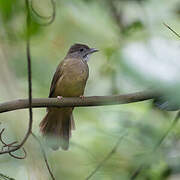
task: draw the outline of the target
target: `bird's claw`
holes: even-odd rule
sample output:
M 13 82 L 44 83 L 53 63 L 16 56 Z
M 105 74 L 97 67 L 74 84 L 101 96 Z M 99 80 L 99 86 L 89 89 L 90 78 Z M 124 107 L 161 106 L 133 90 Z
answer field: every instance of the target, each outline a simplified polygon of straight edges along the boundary
M 81 99 L 85 99 L 85 96 L 81 95 L 80 97 Z
M 62 100 L 63 96 L 57 96 L 57 99 Z

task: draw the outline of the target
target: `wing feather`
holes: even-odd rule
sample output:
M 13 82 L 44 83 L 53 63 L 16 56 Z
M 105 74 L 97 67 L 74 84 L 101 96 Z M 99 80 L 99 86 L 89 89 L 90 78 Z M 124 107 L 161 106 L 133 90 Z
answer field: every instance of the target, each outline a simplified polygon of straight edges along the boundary
M 54 97 L 54 93 L 56 86 L 57 82 L 61 76 L 62 74 L 62 70 L 63 62 L 65 61 L 62 61 L 58 66 L 52 80 L 50 88 L 49 97 L 50 99 L 50 97 Z

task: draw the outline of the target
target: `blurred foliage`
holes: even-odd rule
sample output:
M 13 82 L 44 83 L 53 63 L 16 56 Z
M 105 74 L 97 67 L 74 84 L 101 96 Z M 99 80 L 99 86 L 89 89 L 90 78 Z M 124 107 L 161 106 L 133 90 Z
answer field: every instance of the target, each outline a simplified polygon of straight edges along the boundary
M 52 77 L 58 64 L 64 57 L 69 47 L 77 41 L 99 49 L 99 53 L 93 56 L 89 62 L 90 74 L 85 95 L 105 95 L 127 93 L 155 88 L 162 91 L 168 99 L 174 105 L 180 104 L 180 89 L 179 82 L 180 62 L 179 39 L 161 23 L 165 22 L 178 32 L 180 32 L 179 13 L 179 0 L 173 0 L 113 0 L 115 13 L 110 6 L 110 0 L 103 1 L 91 0 L 62 0 L 56 2 L 56 19 L 50 26 L 42 26 L 38 24 L 47 22 L 47 19 L 38 18 L 32 11 L 31 47 L 32 61 L 33 97 L 47 97 Z M 137 179 L 148 180 L 180 179 L 180 123 L 175 127 L 155 153 L 151 153 L 155 145 L 159 141 L 170 125 L 175 116 L 174 112 L 163 112 L 153 107 L 151 101 L 144 102 L 122 105 L 98 107 L 75 108 L 74 114 L 76 123 L 76 129 L 73 133 L 70 150 L 66 152 L 60 150 L 56 152 L 46 149 L 52 171 L 57 179 L 74 180 L 85 179 L 110 152 L 119 138 L 127 131 L 128 135 L 123 138 L 116 151 L 91 179 L 115 180 L 128 179 L 141 163 L 145 161 L 147 166 Z M 25 46 L 26 17 L 25 2 L 16 0 L 0 0 L 0 85 L 0 101 L 27 97 L 27 74 Z M 50 179 L 39 148 L 34 140 L 30 138 L 25 147 L 28 151 L 27 160 L 19 160 L 13 159 L 8 156 L 0 156 L 0 173 L 5 174 L 18 180 L 35 179 Z M 14 139 L 21 140 L 26 131 L 28 115 L 26 110 L 0 114 L 0 127 L 7 127 L 4 139 L 10 142 Z M 52 13 L 52 6 L 50 0 L 33 0 L 33 7 L 41 16 L 49 17 Z M 34 109 L 34 118 L 33 131 L 41 138 L 39 131 L 39 123 L 45 114 L 45 109 Z

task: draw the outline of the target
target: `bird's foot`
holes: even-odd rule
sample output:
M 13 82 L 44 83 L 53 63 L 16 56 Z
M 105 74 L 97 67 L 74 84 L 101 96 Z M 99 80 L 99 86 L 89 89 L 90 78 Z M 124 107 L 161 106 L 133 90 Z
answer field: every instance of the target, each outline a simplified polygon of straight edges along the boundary
M 62 100 L 63 98 L 63 96 L 57 96 L 57 99 Z
M 80 97 L 82 100 L 85 99 L 85 96 L 81 95 Z

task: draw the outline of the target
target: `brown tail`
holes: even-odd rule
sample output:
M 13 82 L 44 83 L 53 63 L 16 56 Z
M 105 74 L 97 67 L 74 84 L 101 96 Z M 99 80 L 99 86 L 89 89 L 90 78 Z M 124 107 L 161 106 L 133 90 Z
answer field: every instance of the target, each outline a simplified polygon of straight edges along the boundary
M 67 150 L 69 146 L 69 139 L 71 135 L 71 130 L 74 129 L 74 122 L 72 114 L 72 108 L 66 108 L 60 109 L 54 108 L 49 110 L 44 118 L 41 122 L 39 126 L 40 126 L 40 130 L 45 137 L 47 141 L 47 144 L 54 150 L 56 150 L 60 147 L 60 145 L 63 150 Z

